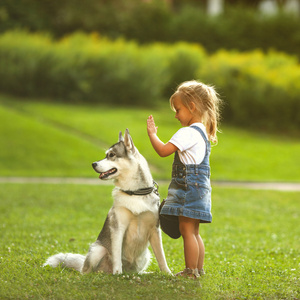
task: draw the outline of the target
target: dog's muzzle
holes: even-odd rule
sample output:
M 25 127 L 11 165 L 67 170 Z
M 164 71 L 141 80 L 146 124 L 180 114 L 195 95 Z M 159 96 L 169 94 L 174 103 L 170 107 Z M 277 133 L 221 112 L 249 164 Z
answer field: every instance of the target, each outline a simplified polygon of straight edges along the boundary
M 102 180 L 107 178 L 111 175 L 115 174 L 117 171 L 117 169 L 115 168 L 113 168 L 107 171 L 103 172 L 98 171 L 97 168 L 98 165 L 97 162 L 93 162 L 95 163 L 92 163 L 92 166 L 96 172 L 100 174 L 99 176 L 99 180 L 100 179 Z

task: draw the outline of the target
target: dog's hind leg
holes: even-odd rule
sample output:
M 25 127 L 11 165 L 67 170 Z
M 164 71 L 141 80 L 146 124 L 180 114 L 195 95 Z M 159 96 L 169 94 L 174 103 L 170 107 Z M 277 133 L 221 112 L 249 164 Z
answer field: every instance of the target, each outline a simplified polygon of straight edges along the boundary
M 97 241 L 91 245 L 88 253 L 84 262 L 81 272 L 84 273 L 89 273 L 93 271 L 98 271 L 98 268 L 101 261 L 107 253 L 107 249 L 101 245 L 100 245 L 98 241 Z

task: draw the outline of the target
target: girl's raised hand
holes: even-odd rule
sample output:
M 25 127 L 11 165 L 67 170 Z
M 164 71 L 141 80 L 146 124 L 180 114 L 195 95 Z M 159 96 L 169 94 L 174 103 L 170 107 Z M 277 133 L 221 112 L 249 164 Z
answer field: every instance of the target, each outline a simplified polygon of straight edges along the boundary
M 155 124 L 154 119 L 152 115 L 150 115 L 147 120 L 147 131 L 149 136 L 155 134 L 157 134 L 157 128 L 159 128 L 155 126 Z

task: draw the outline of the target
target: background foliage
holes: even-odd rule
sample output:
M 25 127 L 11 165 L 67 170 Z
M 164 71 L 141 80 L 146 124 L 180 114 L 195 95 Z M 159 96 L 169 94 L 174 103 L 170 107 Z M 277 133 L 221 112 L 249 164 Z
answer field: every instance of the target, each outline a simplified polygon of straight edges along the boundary
M 169 44 L 156 43 L 148 45 L 141 45 L 121 39 L 111 40 L 102 37 L 95 33 L 90 34 L 76 33 L 56 41 L 43 34 L 32 34 L 21 31 L 4 32 L 0 37 L 0 91 L 7 93 L 29 97 L 42 97 L 72 101 L 149 106 L 156 104 L 162 99 L 169 97 L 179 83 L 185 80 L 194 78 L 216 86 L 219 93 L 224 100 L 223 113 L 223 122 L 255 128 L 277 129 L 279 123 L 286 130 L 300 129 L 300 67 L 295 57 L 272 51 L 265 54 L 259 50 L 242 53 L 222 50 L 210 55 L 199 45 L 183 43 Z
M 208 16 L 205 10 L 204 1 L 175 1 L 173 7 L 167 5 L 165 1 L 155 0 L 150 1 L 128 0 L 89 0 L 81 1 L 65 0 L 59 1 L 45 0 L 41 1 L 31 0 L 2 0 L 0 4 L 0 31 L 5 31 L 11 29 L 27 29 L 31 31 L 41 31 L 48 32 L 59 38 L 78 30 L 82 30 L 86 32 L 96 31 L 110 38 L 116 38 L 122 36 L 127 39 L 132 39 L 142 43 L 148 43 L 156 41 L 174 42 L 183 40 L 202 44 L 208 51 L 213 52 L 221 48 L 230 49 L 249 50 L 259 48 L 265 50 L 271 48 L 299 55 L 300 43 L 299 29 L 300 25 L 300 19 L 295 16 L 282 13 L 272 16 L 263 16 L 253 7 L 232 6 L 227 5 L 224 13 L 218 16 Z

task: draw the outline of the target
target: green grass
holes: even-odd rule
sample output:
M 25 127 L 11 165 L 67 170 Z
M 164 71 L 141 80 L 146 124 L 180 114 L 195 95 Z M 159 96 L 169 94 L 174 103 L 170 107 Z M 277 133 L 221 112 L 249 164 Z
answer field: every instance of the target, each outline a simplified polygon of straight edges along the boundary
M 93 161 L 103 158 L 105 149 L 117 141 L 119 132 L 129 128 L 135 144 L 148 161 L 155 179 L 169 179 L 172 157 L 162 159 L 153 151 L 146 132 L 146 120 L 149 114 L 153 114 L 159 129 L 159 136 L 166 143 L 181 125 L 175 120 L 173 112 L 169 109 L 167 100 L 164 108 L 148 109 L 142 109 L 80 104 L 74 105 L 8 97 L 1 95 L 0 100 L 0 133 L 2 146 L 0 150 L 0 176 L 49 176 L 94 177 L 95 175 L 90 165 Z M 300 181 L 299 167 L 300 163 L 300 141 L 293 136 L 268 134 L 229 127 L 224 125 L 219 136 L 219 144 L 211 149 L 212 180 L 291 181 Z
M 105 186 L 33 184 L 0 184 L 0 232 L 1 236 L 0 253 L 0 299 L 7 299 L 182 299 L 300 299 L 300 245 L 299 224 L 300 210 L 299 193 L 295 192 L 252 191 L 246 190 L 213 188 L 213 224 L 200 225 L 200 231 L 206 246 L 205 270 L 207 274 L 198 283 L 191 280 L 171 277 L 160 273 L 154 258 L 148 270 L 153 273 L 141 275 L 135 274 L 112 275 L 102 274 L 81 275 L 74 270 L 43 268 L 42 265 L 48 256 L 60 252 L 86 253 L 90 244 L 96 239 L 112 201 L 111 196 L 111 186 Z M 182 239 L 173 240 L 163 235 L 164 248 L 169 266 L 173 272 L 181 271 L 184 267 Z M 162 197 L 166 194 L 167 186 L 163 185 L 160 190 Z

